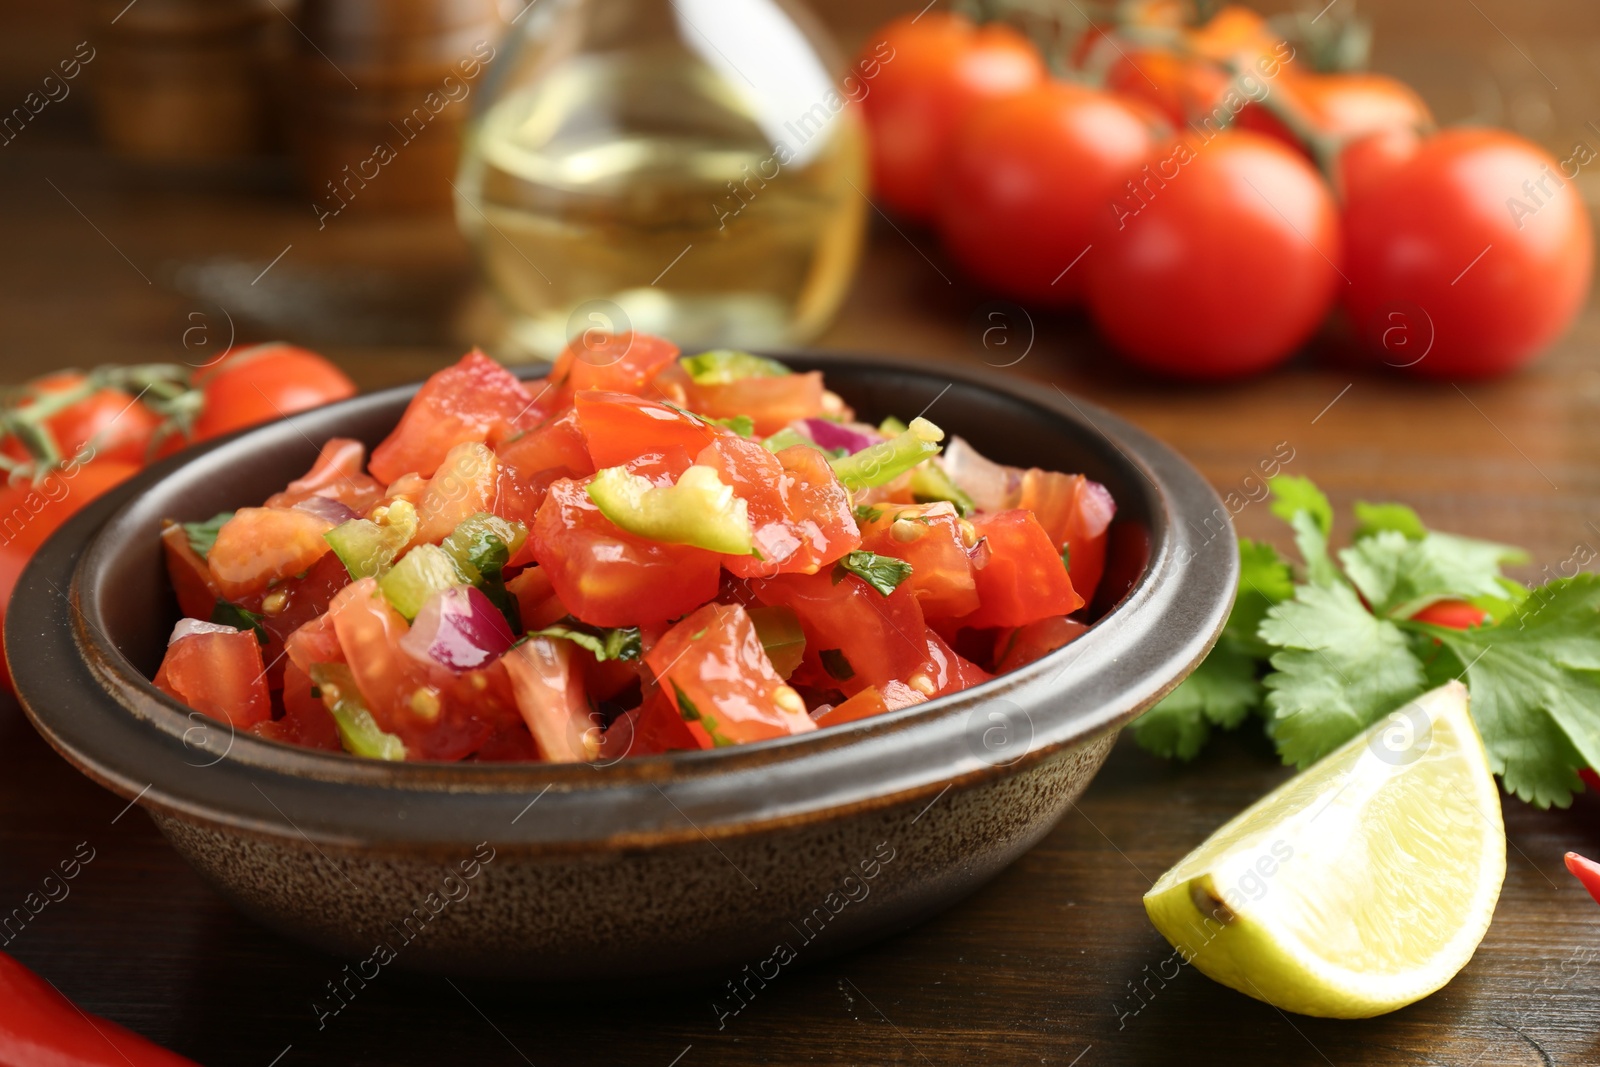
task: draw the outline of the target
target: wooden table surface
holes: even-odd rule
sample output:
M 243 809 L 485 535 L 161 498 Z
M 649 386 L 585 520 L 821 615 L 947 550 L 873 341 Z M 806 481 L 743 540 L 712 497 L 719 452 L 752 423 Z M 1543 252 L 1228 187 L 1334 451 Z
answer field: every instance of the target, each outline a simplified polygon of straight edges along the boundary
M 74 773 L 37 738 L 11 699 L 0 697 L 0 913 L 17 906 L 84 842 L 95 856 L 61 898 L 0 947 L 46 975 L 73 999 L 207 1064 L 681 1064 L 1295 1064 L 1600 1064 L 1600 912 L 1561 867 L 1565 849 L 1600 853 L 1600 800 L 1581 796 L 1568 811 L 1540 812 L 1508 799 L 1509 869 L 1496 921 L 1471 965 L 1440 994 L 1382 1019 L 1343 1023 L 1283 1015 L 1189 971 L 1155 978 L 1170 953 L 1139 904 L 1151 880 L 1233 814 L 1288 775 L 1252 727 L 1188 765 L 1163 764 L 1122 741 L 1084 798 L 1040 845 L 992 883 L 943 916 L 890 941 L 785 974 L 720 1031 L 706 990 L 672 989 L 576 999 L 545 990 L 448 985 L 441 979 L 387 974 L 320 1030 L 311 1005 L 341 963 L 269 934 L 238 915 L 176 857 L 144 817 Z M 203 359 L 237 327 L 240 341 L 277 335 L 325 349 L 367 387 L 416 379 L 492 332 L 495 314 L 473 284 L 465 249 L 449 221 L 340 220 L 323 233 L 281 169 L 180 176 L 114 163 L 96 148 L 81 99 L 61 104 L 0 153 L 0 377 L 11 381 L 57 366 L 112 360 Z M 1008 372 L 1079 391 L 1169 440 L 1223 490 L 1249 491 L 1256 466 L 1288 444 L 1289 472 L 1313 476 L 1344 510 L 1354 498 L 1406 500 L 1438 527 L 1528 546 L 1530 579 L 1600 541 L 1600 312 L 1593 308 L 1536 369 L 1503 383 L 1423 385 L 1340 366 L 1336 334 L 1284 372 L 1219 389 L 1152 384 L 1122 371 L 1077 318 L 1005 308 L 1002 321 L 983 318 L 988 297 L 964 285 L 928 234 L 879 226 L 848 304 L 822 346 L 915 353 L 950 364 L 1016 363 Z M 1559 150 L 1586 138 L 1600 16 L 1591 2 L 1421 1 L 1379 11 L 1379 63 L 1421 85 L 1442 117 L 1510 121 Z M 11 3 L 0 37 L 0 90 L 9 101 L 79 39 L 72 10 Z M 849 37 L 904 3 L 819 3 Z M 1241 532 L 1283 540 L 1259 503 L 1238 514 Z

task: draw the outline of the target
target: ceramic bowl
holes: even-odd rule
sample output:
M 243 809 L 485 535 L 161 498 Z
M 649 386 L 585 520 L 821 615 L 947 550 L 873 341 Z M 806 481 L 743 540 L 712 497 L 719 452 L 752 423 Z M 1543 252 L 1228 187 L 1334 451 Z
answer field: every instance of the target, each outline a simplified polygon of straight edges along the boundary
M 6 645 L 20 698 L 37 729 L 82 773 L 144 808 L 180 854 L 241 910 L 276 930 L 368 967 L 391 966 L 469 976 L 564 981 L 686 974 L 733 982 L 900 930 L 951 905 L 1010 864 L 1049 830 L 1097 772 L 1121 727 L 1175 686 L 1206 653 L 1228 614 L 1237 577 L 1236 543 L 1222 502 L 1193 468 L 1162 443 L 1110 414 L 1037 382 L 918 366 L 903 359 L 784 354 L 795 367 L 825 370 L 829 384 L 869 419 L 923 412 L 1000 462 L 1084 472 L 1109 486 L 1120 506 L 1104 594 L 1091 609 L 1096 625 L 1071 645 L 1025 668 L 950 697 L 813 734 L 712 751 L 625 760 L 611 766 L 413 763 L 397 765 L 296 748 L 239 734 L 172 701 L 149 683 L 177 614 L 157 540 L 162 518 L 194 520 L 260 500 L 306 469 L 327 437 L 354 436 L 375 445 L 396 422 L 414 386 L 361 396 L 192 450 L 150 469 L 81 512 L 42 548 L 23 576 L 7 618 Z

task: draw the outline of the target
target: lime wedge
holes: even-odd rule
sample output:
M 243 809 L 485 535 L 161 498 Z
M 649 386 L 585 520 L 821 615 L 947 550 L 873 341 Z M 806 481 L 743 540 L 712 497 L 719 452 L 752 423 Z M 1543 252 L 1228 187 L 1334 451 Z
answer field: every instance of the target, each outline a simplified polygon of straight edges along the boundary
M 1489 927 L 1505 875 L 1505 839 L 1498 791 L 1468 709 L 1468 690 L 1456 681 L 1419 697 L 1376 724 L 1233 819 L 1157 881 L 1143 900 L 1152 922 L 1187 961 L 1218 982 L 1288 1011 L 1323 1017 L 1364 1018 L 1401 1008 L 1443 987 L 1467 963 Z

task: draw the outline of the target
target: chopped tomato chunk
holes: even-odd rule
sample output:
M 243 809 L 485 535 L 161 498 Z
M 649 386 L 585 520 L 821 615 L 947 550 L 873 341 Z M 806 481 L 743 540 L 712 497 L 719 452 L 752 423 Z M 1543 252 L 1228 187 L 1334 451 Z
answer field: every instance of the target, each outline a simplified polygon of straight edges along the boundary
M 364 445 L 352 439 L 332 438 L 324 444 L 315 463 L 307 474 L 289 483 L 286 489 L 268 498 L 265 507 L 290 508 L 312 497 L 324 497 L 338 501 L 360 514 L 364 514 L 384 496 L 384 486 L 364 471 L 366 453 Z
M 166 526 L 161 535 L 168 572 L 184 616 L 204 620 L 209 619 L 220 594 L 213 581 L 206 560 L 193 550 L 182 524 L 173 523 Z
M 741 605 L 706 604 L 673 627 L 644 658 L 662 688 L 695 737 L 703 736 L 714 745 L 734 744 L 811 731 L 816 728 L 798 694 L 773 670 L 751 620 Z
M 756 433 L 762 436 L 774 434 L 794 420 L 821 416 L 825 411 L 822 373 L 816 371 L 775 377 L 750 377 L 722 384 L 696 384 L 691 380 L 682 386 L 687 408 L 710 418 L 732 418 L 743 415 L 753 419 Z
M 454 365 L 432 375 L 410 403 L 394 431 L 374 450 L 369 467 L 375 477 L 388 484 L 410 471 L 431 478 L 454 446 L 466 442 L 497 442 L 538 424 L 544 417 L 532 396 L 517 378 L 476 349 Z
M 575 646 L 569 641 L 547 637 L 534 637 L 511 651 L 502 659 L 511 678 L 518 708 L 535 742 L 541 758 L 551 762 L 583 762 L 595 759 L 600 750 L 600 719 L 589 707 L 575 659 Z
M 320 698 L 312 695 L 312 684 L 308 675 L 291 662 L 284 671 L 283 697 L 284 713 L 281 719 L 259 722 L 252 729 L 258 736 L 287 743 L 334 752 L 342 751 L 335 721 Z
M 548 470 L 562 469 L 564 476 L 581 477 L 594 472 L 596 466 L 591 460 L 585 437 L 580 425 L 578 410 L 565 412 L 535 428 L 498 446 L 497 453 L 502 463 L 516 470 L 526 477 L 532 477 Z
M 1048 616 L 1069 614 L 1083 605 L 1083 598 L 1075 592 L 1068 571 L 1049 536 L 1029 511 L 1018 509 L 993 514 L 978 514 L 972 521 L 986 543 L 986 562 L 974 572 L 980 600 L 980 608 L 960 621 L 967 627 L 1022 626 Z
M 1086 625 L 1064 617 L 1049 617 L 1013 630 L 1003 630 L 997 636 L 994 656 L 997 673 L 1006 673 L 1033 662 L 1073 641 L 1088 629 Z
M 332 549 L 323 536 L 334 525 L 325 519 L 299 509 L 243 508 L 221 527 L 206 560 L 213 583 L 225 598 L 237 601 L 266 590 L 271 583 L 306 571 Z
M 604 517 L 580 484 L 565 478 L 552 485 L 532 530 L 533 553 L 562 603 L 580 620 L 600 627 L 631 626 L 677 618 L 713 598 L 717 592 L 721 556 L 692 546 L 663 544 L 624 532 Z
M 871 717 L 886 712 L 889 708 L 882 694 L 876 687 L 870 686 L 843 702 L 817 715 L 816 722 L 819 727 L 826 727 Z
M 1107 550 L 1107 531 L 1115 515 L 1116 507 L 1110 493 L 1104 486 L 1081 475 L 1069 475 L 1033 468 L 1023 474 L 1019 507 L 1030 510 L 1049 536 L 1052 544 L 1067 556 L 1073 587 L 1086 602 L 1092 600 L 1104 570 Z
M 951 503 L 912 505 L 881 504 L 873 506 L 861 528 L 862 547 L 877 554 L 899 558 L 913 567 L 908 584 L 929 619 L 953 618 L 968 615 L 980 606 L 969 548 L 961 520 Z
M 755 594 L 764 604 L 788 606 L 795 611 L 806 634 L 805 663 L 815 671 L 820 670 L 848 695 L 874 685 L 882 689 L 891 681 L 907 683 L 918 677 L 930 696 L 934 690 L 926 627 L 918 602 L 904 582 L 887 598 L 851 573 L 836 581 L 831 573 L 809 575 L 789 574 L 749 582 Z
M 475 514 L 494 511 L 499 472 L 495 454 L 480 442 L 465 442 L 451 449 L 430 480 L 416 504 L 419 520 L 419 529 L 413 543 L 437 543 L 445 538 L 463 521 Z
M 253 631 L 201 632 L 182 637 L 169 646 L 153 682 L 157 687 L 192 708 L 238 729 L 245 729 L 271 718 L 272 709 L 259 642 Z
M 577 419 L 594 469 L 623 465 L 643 453 L 660 452 L 676 446 L 692 457 L 720 436 L 732 436 L 729 432 L 662 403 L 618 392 L 586 391 L 578 394 L 574 402 Z

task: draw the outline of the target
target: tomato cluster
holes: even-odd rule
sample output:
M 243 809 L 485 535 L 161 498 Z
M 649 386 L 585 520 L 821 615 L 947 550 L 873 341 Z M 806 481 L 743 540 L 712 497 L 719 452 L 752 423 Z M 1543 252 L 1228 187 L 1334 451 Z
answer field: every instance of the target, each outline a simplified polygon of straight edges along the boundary
M 28 559 L 50 534 L 85 505 L 134 474 L 148 461 L 172 454 L 183 446 L 353 395 L 356 387 L 342 371 L 318 354 L 279 342 L 240 349 L 197 371 L 174 366 L 104 367 L 85 373 L 73 371 L 53 374 L 7 392 L 0 418 L 0 625 L 4 623 L 7 602 Z M 0 643 L 0 687 L 11 685 Z
M 666 341 L 630 333 L 570 347 L 536 391 L 476 351 L 428 380 L 369 460 L 355 440 L 330 439 L 310 471 L 264 502 L 199 523 L 169 524 L 162 541 L 183 613 L 154 683 L 195 709 L 260 737 L 380 759 L 593 761 L 762 740 L 861 718 L 957 691 L 1046 656 L 1086 629 L 1078 614 L 1100 583 L 1115 505 L 1106 489 L 1083 476 L 995 464 L 925 420 L 863 424 L 821 378 L 745 352 L 719 351 L 684 358 Z
M 1323 73 L 1258 14 L 1230 4 L 1196 25 L 1182 3 L 1150 0 L 1119 6 L 1116 24 L 1087 30 L 1060 59 L 1069 77 L 1053 78 L 1029 39 L 1008 26 L 929 11 L 895 20 L 868 39 L 867 50 L 891 55 L 863 104 L 871 137 L 874 194 L 904 218 L 934 226 L 950 254 L 978 283 L 1043 307 L 1082 306 L 1110 344 L 1138 366 L 1189 379 L 1229 378 L 1264 370 L 1287 360 L 1340 307 L 1370 361 L 1430 377 L 1471 377 L 1504 373 L 1531 360 L 1568 328 L 1587 294 L 1592 261 L 1591 227 L 1570 167 L 1511 133 L 1488 129 L 1435 129 L 1427 105 L 1401 81 L 1370 72 Z

